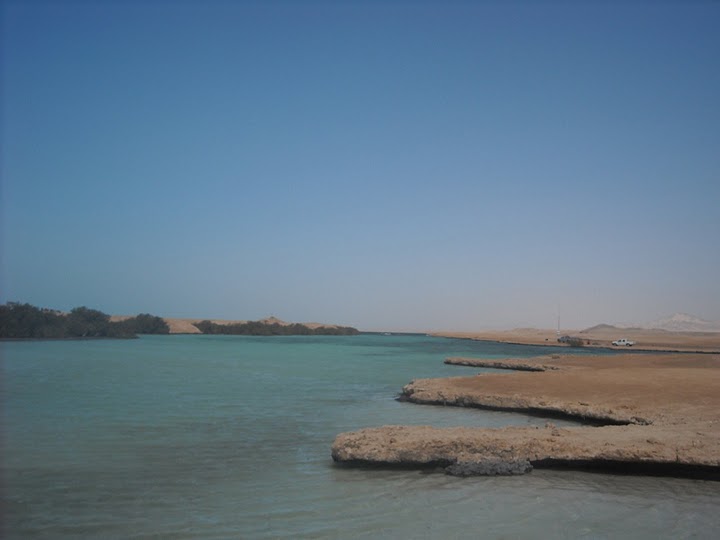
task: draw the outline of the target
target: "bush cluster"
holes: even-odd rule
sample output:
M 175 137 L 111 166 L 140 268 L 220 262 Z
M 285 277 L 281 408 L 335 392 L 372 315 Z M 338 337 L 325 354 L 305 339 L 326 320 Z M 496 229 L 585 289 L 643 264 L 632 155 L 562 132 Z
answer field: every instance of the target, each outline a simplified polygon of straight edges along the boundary
M 295 335 L 355 335 L 359 333 L 357 329 L 350 327 L 325 327 L 311 328 L 305 325 L 298 323 L 283 325 L 276 323 L 267 323 L 260 321 L 251 321 L 243 323 L 227 324 L 219 324 L 204 320 L 194 325 L 204 334 L 243 335 L 266 336 Z
M 119 338 L 130 338 L 140 334 L 169 334 L 169 328 L 162 318 L 147 314 L 143 314 L 121 321 L 110 321 L 110 316 L 100 311 L 84 307 L 77 307 L 66 314 L 55 310 L 36 307 L 26 303 L 10 302 L 0 306 L 0 338 L 88 338 L 92 337 Z

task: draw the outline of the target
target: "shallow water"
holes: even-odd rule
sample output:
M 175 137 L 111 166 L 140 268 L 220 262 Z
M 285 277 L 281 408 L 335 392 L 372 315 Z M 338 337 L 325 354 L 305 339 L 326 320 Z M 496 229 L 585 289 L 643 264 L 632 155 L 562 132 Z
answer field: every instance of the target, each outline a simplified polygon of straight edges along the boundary
M 6 538 L 712 538 L 720 528 L 720 483 L 666 478 L 616 476 L 583 472 L 538 470 L 520 477 L 462 479 L 416 471 L 360 470 L 334 466 L 329 447 L 338 432 L 386 424 L 503 426 L 508 425 L 543 425 L 545 420 L 519 414 L 416 405 L 394 401 L 399 389 L 413 378 L 473 374 L 485 369 L 443 365 L 445 356 L 462 355 L 495 358 L 550 354 L 550 349 L 417 336 L 360 336 L 344 337 L 147 336 L 137 340 L 21 342 L 3 343 L 3 503 Z

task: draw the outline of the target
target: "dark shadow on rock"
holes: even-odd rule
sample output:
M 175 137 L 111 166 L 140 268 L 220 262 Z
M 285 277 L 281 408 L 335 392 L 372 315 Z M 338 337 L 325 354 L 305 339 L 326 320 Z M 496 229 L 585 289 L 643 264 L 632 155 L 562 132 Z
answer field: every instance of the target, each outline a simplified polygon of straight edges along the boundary
M 446 474 L 454 476 L 466 477 L 471 476 L 500 476 L 521 475 L 532 471 L 533 467 L 529 461 L 525 460 L 513 460 L 509 461 L 501 460 L 485 460 L 476 462 L 458 462 L 445 468 Z

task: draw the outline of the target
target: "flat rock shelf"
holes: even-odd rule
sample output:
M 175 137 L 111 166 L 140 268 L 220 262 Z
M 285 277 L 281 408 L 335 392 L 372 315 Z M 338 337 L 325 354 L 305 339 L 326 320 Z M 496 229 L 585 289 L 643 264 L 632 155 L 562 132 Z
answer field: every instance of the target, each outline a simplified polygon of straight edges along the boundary
M 400 399 L 418 404 L 485 408 L 572 418 L 592 424 L 587 426 L 559 428 L 548 422 L 545 427 L 471 428 L 438 428 L 427 426 L 383 426 L 337 435 L 332 447 L 332 457 L 337 463 L 398 467 L 443 467 L 447 473 L 461 476 L 522 474 L 538 467 L 602 468 L 634 473 L 697 477 L 720 479 L 720 358 L 688 354 L 633 354 L 612 356 L 570 356 L 499 362 L 506 366 L 516 365 L 517 373 L 484 373 L 473 376 L 415 380 L 403 387 Z M 478 360 L 475 365 L 487 367 L 498 361 Z M 528 371 L 528 366 L 545 369 Z M 550 361 L 552 369 L 542 366 Z

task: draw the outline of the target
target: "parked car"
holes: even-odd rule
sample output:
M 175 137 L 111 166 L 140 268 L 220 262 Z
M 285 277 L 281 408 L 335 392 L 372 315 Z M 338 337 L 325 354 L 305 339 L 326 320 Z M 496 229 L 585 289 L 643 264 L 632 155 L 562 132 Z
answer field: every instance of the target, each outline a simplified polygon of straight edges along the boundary
M 613 341 L 612 344 L 614 346 L 632 346 L 636 343 L 633 341 L 631 341 L 624 338 Z

